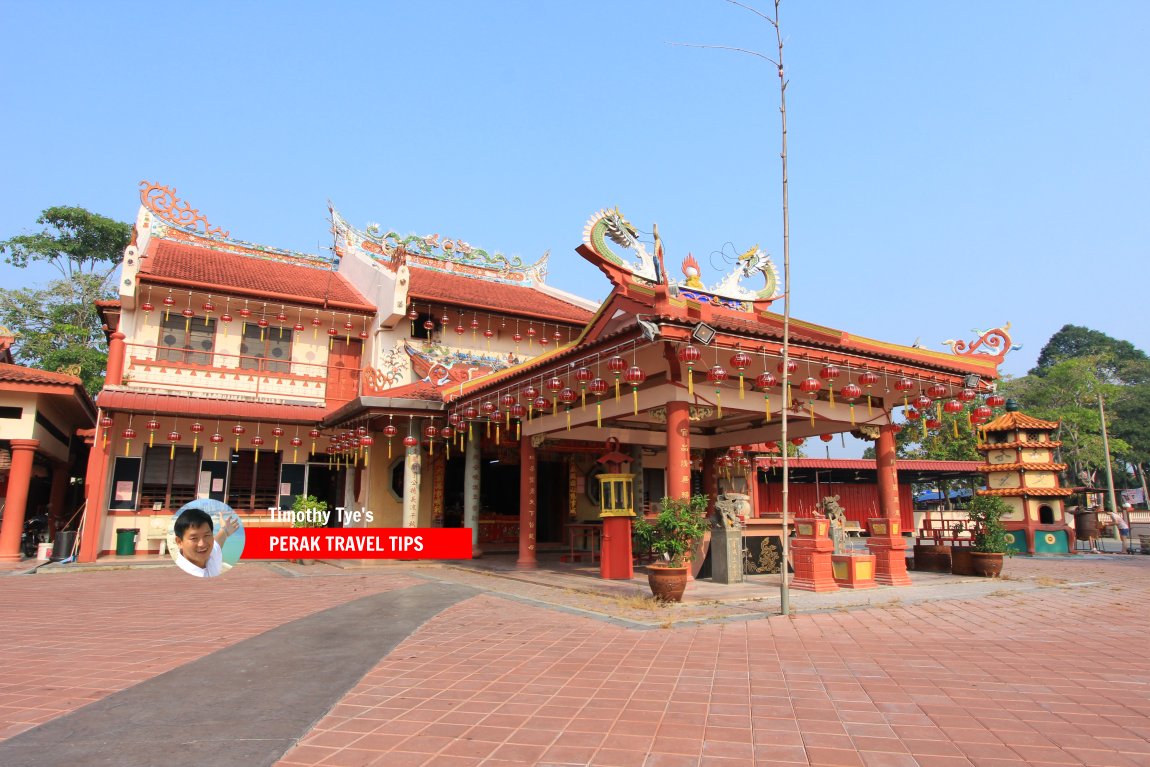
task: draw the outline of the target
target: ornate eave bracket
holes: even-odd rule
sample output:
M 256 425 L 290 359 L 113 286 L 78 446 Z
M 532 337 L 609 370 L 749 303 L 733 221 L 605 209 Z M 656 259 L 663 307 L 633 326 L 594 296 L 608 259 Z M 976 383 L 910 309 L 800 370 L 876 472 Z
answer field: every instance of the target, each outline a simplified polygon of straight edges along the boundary
M 182 228 L 195 229 L 201 224 L 205 234 L 228 239 L 230 232 L 211 225 L 205 216 L 195 209 L 191 208 L 189 203 L 181 200 L 176 196 L 176 189 L 144 180 L 140 182 L 140 191 L 141 204 L 159 218 Z
M 961 340 L 949 340 L 942 342 L 951 348 L 952 353 L 958 356 L 969 357 L 990 360 L 996 365 L 1001 364 L 1008 352 L 1022 348 L 1013 344 L 1009 331 L 1011 325 L 1008 321 L 1004 326 L 994 328 L 988 331 L 973 331 L 979 334 L 979 338 L 969 344 Z

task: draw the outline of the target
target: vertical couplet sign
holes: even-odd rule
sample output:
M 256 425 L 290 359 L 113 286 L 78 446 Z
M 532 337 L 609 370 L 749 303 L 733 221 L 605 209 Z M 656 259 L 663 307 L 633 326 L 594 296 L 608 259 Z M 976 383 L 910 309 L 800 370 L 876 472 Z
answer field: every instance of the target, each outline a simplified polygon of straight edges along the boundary
M 527 569 L 536 567 L 536 527 L 537 507 L 536 464 L 537 460 L 536 451 L 531 442 L 531 438 L 525 435 L 520 442 L 520 526 L 518 567 Z

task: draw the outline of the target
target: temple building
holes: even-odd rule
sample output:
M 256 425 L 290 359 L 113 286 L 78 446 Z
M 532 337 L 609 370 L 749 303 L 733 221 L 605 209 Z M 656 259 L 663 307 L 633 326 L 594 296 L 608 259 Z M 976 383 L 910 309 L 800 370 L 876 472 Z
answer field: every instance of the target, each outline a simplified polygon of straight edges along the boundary
M 945 352 L 896 345 L 791 318 L 787 366 L 783 364 L 784 319 L 772 305 L 781 291 L 771 258 L 755 246 L 730 258 L 732 270 L 708 288 L 694 257 L 681 258 L 682 279 L 671 278 L 658 232 L 646 242 L 618 210 L 600 210 L 587 223 L 578 253 L 606 276 L 612 292 L 599 306 L 545 284 L 547 255 L 532 264 L 437 235 L 404 237 L 374 225 L 358 230 L 331 209 L 334 259 L 323 259 L 233 240 L 160 186 L 144 183 L 132 242 L 125 252 L 119 302 L 103 309 L 111 342 L 106 387 L 99 397 L 99 439 L 91 463 L 82 557 L 90 560 L 111 550 L 117 527 L 142 527 L 144 517 L 165 518 L 194 496 L 225 500 L 251 525 L 305 492 L 344 508 L 372 510 L 371 527 L 466 526 L 478 551 L 513 550 L 521 567 L 534 567 L 539 551 L 565 551 L 574 532 L 599 523 L 601 457 L 607 444 L 628 455 L 636 509 L 694 492 L 745 495 L 764 535 L 780 535 L 779 508 L 755 457 L 779 448 L 784 417 L 793 442 L 845 432 L 877 442 L 879 491 L 868 518 L 901 521 L 891 411 L 904 406 L 928 428 L 952 428 L 965 403 L 988 396 L 1010 342 L 1007 325 Z M 898 524 L 871 525 L 870 547 L 879 551 L 878 581 L 907 582 Z M 992 418 L 990 406 L 975 409 L 978 423 Z

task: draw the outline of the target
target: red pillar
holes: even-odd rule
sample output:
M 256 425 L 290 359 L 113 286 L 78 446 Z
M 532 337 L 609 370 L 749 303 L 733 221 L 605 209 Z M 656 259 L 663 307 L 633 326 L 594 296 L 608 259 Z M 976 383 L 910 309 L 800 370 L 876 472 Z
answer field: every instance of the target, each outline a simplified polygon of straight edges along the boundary
M 95 562 L 99 555 L 100 537 L 106 514 L 104 506 L 106 473 L 109 456 L 109 445 L 103 444 L 102 428 L 98 426 L 91 446 L 85 480 L 85 504 L 83 517 L 81 538 L 77 561 L 82 562 Z
M 689 499 L 691 494 L 691 467 L 689 421 L 689 404 L 680 400 L 667 403 L 667 426 L 666 433 L 667 455 L 667 496 L 677 499 Z
M 49 502 L 48 522 L 50 539 L 55 537 L 56 530 L 68 521 L 67 516 L 68 510 L 64 508 L 67 496 L 67 491 L 70 472 L 70 465 L 64 462 L 54 464 Z
M 105 385 L 122 385 L 125 357 L 125 334 L 118 329 L 110 335 L 107 362 Z
M 519 556 L 516 564 L 519 569 L 533 569 L 537 567 L 536 552 L 537 512 L 536 451 L 531 442 L 531 438 L 525 435 L 520 442 L 520 511 Z
M 875 557 L 875 581 L 880 584 L 895 586 L 912 585 L 906 571 L 905 552 L 907 545 L 901 534 L 901 516 L 899 507 L 895 436 L 893 425 L 882 426 L 876 445 L 876 463 L 881 520 L 879 525 L 871 524 L 871 535 L 868 541 L 868 548 Z
M 22 560 L 21 543 L 21 536 L 25 519 L 26 507 L 32 472 L 33 458 L 40 441 L 32 439 L 14 439 L 10 441 L 11 455 L 11 463 L 6 496 L 6 503 L 0 533 L 0 562 L 16 562 Z

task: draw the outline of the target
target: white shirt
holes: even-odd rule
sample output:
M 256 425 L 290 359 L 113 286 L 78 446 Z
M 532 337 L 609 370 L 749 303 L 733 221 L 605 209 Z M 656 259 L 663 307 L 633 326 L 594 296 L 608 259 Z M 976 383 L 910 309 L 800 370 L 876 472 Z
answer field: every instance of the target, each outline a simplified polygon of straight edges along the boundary
M 176 563 L 180 569 L 189 574 L 198 577 L 210 577 L 219 576 L 222 571 L 222 550 L 218 542 L 213 540 L 213 547 L 205 566 L 201 568 L 185 558 L 181 552 L 177 551 Z

